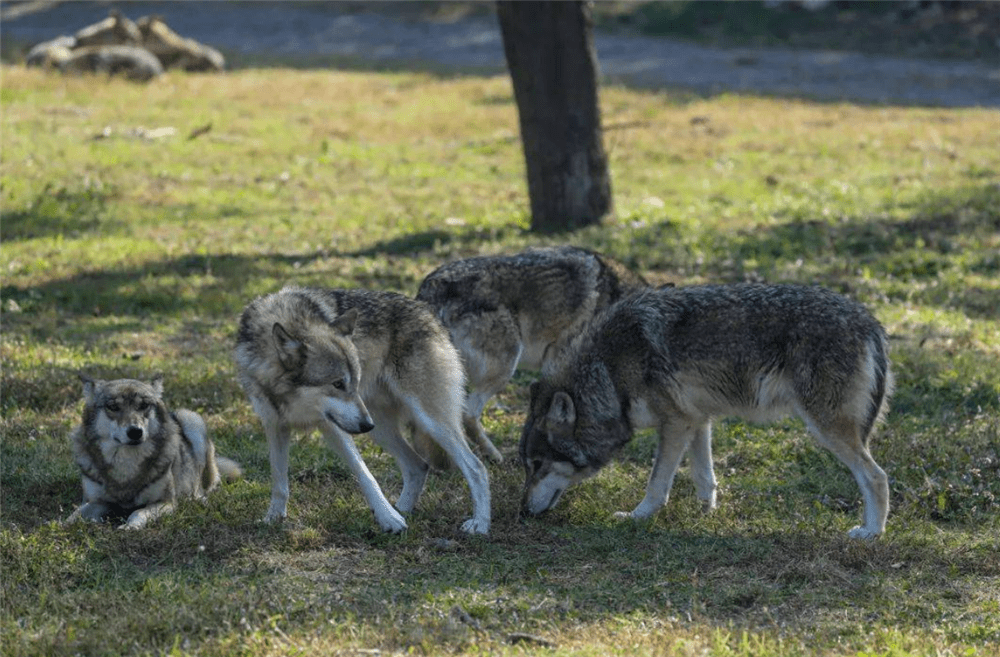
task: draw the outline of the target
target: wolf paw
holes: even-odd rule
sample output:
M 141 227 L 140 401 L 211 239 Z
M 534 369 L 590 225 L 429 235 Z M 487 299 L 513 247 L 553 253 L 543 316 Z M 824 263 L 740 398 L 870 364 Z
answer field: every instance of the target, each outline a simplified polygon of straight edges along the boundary
M 633 516 L 632 512 L 625 512 L 614 512 L 613 517 L 617 520 L 623 520 L 621 521 L 627 520 L 631 521 L 632 520 L 636 520 L 635 516 Z
M 475 534 L 484 535 L 488 533 L 489 529 L 489 521 L 483 521 L 473 518 L 466 521 L 462 524 L 461 529 L 464 533 L 475 535 Z
M 266 524 L 279 524 L 286 518 L 286 513 L 276 512 L 270 509 L 267 514 L 262 518 L 262 522 Z
M 880 536 L 881 532 L 873 532 L 862 526 L 857 526 L 848 531 L 848 536 L 853 539 L 860 540 L 875 540 Z
M 397 534 L 406 530 L 408 526 L 404 518 L 393 509 L 392 512 L 384 517 L 376 517 L 377 522 L 383 531 L 387 533 Z

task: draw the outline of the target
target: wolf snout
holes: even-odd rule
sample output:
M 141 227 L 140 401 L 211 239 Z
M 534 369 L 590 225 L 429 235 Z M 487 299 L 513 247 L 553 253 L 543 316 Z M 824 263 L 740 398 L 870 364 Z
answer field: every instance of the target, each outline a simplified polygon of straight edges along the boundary
M 128 427 L 126 431 L 126 435 L 129 444 L 136 445 L 142 442 L 144 435 L 144 431 L 142 427 L 132 425 Z
M 373 429 L 375 425 L 368 421 L 363 420 L 359 424 L 359 429 L 358 433 L 364 434 L 369 432 Z

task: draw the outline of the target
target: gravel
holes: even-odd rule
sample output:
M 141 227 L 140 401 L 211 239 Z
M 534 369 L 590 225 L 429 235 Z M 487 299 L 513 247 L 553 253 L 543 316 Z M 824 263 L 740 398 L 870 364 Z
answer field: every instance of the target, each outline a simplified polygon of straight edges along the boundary
M 112 5 L 133 19 L 150 14 L 160 14 L 175 31 L 231 54 L 276 55 L 287 57 L 334 56 L 353 61 L 404 68 L 418 66 L 458 72 L 465 70 L 504 71 L 505 65 L 501 39 L 494 16 L 473 16 L 451 21 L 408 20 L 372 12 L 357 13 L 335 3 L 281 2 L 63 2 L 41 11 L 18 13 L 23 6 L 7 2 L 0 22 L 0 39 L 32 44 L 69 33 L 106 17 Z M 977 62 L 910 59 L 863 55 L 851 52 L 713 48 L 660 37 L 629 36 L 596 32 L 595 44 L 602 73 L 609 80 L 653 88 L 681 88 L 704 94 L 743 92 L 821 100 L 912 106 L 967 107 L 1000 107 L 1000 68 Z

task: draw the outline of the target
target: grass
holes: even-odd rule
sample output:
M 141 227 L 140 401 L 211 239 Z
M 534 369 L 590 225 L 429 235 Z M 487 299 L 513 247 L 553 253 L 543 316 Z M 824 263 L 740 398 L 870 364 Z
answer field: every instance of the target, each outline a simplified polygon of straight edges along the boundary
M 484 420 L 510 462 L 491 468 L 494 527 L 488 538 L 463 538 L 457 529 L 471 507 L 464 481 L 454 471 L 433 476 L 404 536 L 382 536 L 345 468 L 310 436 L 292 449 L 290 518 L 281 528 L 261 525 L 269 490 L 268 462 L 260 427 L 235 381 L 230 356 L 238 313 L 249 299 L 286 283 L 385 288 L 413 294 L 423 276 L 446 259 L 558 241 L 530 235 L 516 113 L 507 78 L 324 70 L 247 69 L 217 77 L 175 74 L 149 87 L 91 78 L 65 78 L 5 65 L 2 70 L 2 321 L 0 641 L 5 655 L 136 654 L 248 655 L 409 653 L 759 655 L 997 655 L 1000 636 L 1000 172 L 995 111 L 863 107 L 739 96 L 705 98 L 613 87 L 601 95 L 618 214 L 604 226 L 560 238 L 619 257 L 655 283 L 757 280 L 820 283 L 864 301 L 888 328 L 898 385 L 893 410 L 873 441 L 875 459 L 891 474 L 892 506 L 886 537 L 867 545 L 844 536 L 858 520 L 860 495 L 848 471 L 791 420 L 761 427 L 725 420 L 716 426 L 716 468 L 722 487 L 718 512 L 702 516 L 684 469 L 669 505 L 647 524 L 619 524 L 610 515 L 639 501 L 655 441 L 649 433 L 638 435 L 609 469 L 569 493 L 552 515 L 525 523 L 516 518 L 523 473 L 514 460 L 531 374 L 519 374 Z M 107 377 L 165 374 L 168 400 L 202 412 L 221 452 L 241 462 L 247 476 L 135 534 L 104 526 L 61 526 L 82 495 L 66 437 L 81 412 L 79 370 Z M 401 483 L 391 459 L 360 439 L 368 464 L 392 499 Z M 175 127 L 175 136 L 145 140 L 139 128 Z

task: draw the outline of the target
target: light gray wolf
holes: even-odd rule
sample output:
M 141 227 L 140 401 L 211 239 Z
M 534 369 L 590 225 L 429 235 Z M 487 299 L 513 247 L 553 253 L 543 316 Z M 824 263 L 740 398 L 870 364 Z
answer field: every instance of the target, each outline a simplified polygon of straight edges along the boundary
M 178 500 L 187 497 L 202 498 L 219 484 L 222 478 L 232 480 L 242 475 L 236 462 L 215 455 L 215 449 L 202 418 L 190 410 L 169 411 L 163 400 L 163 380 L 159 375 L 149 383 L 131 379 L 96 380 L 82 374 L 84 403 L 82 421 L 71 434 L 75 460 L 82 473 L 84 503 L 67 520 L 101 521 L 110 517 L 129 514 L 122 528 L 139 529 L 155 518 L 173 511 Z
M 141 35 L 143 46 L 158 57 L 165 69 L 175 68 L 193 72 L 222 71 L 225 67 L 225 58 L 218 50 L 192 39 L 181 36 L 174 31 L 159 16 L 144 16 L 136 21 L 137 28 Z
M 537 370 L 559 353 L 594 315 L 628 293 L 647 286 L 646 281 L 619 262 L 597 253 L 576 247 L 531 248 L 518 254 L 473 257 L 444 264 L 426 277 L 418 289 L 417 298 L 430 304 L 449 331 L 453 342 L 461 354 L 468 381 L 468 394 L 463 415 L 463 424 L 468 435 L 489 459 L 499 462 L 503 458 L 482 427 L 481 416 L 487 402 L 507 385 L 518 367 Z
M 353 474 L 381 529 L 396 533 L 408 527 L 402 515 L 414 509 L 425 483 L 429 466 L 401 433 L 411 426 L 445 450 L 466 478 L 471 492 L 474 515 L 461 526 L 466 533 L 486 534 L 490 526 L 490 494 L 487 470 L 470 449 L 462 433 L 461 416 L 465 380 L 460 358 L 446 331 L 426 304 L 396 293 L 358 290 L 329 290 L 291 286 L 252 301 L 242 313 L 235 352 L 238 377 L 264 427 L 269 446 L 272 480 L 271 504 L 264 520 L 274 522 L 286 516 L 288 495 L 288 463 L 291 429 L 319 429 L 328 447 L 340 456 Z M 402 472 L 403 486 L 394 509 L 366 466 L 351 435 L 369 432 L 373 440 L 395 458 Z
M 534 516 L 554 506 L 568 487 L 599 471 L 638 428 L 657 427 L 660 441 L 644 498 L 631 512 L 618 515 L 639 519 L 649 518 L 667 501 L 675 474 L 685 452 L 690 450 L 691 472 L 698 497 L 707 509 L 715 508 L 716 486 L 711 453 L 711 418 L 732 415 L 763 423 L 792 413 L 802 419 L 816 438 L 852 471 L 864 498 L 864 524 L 849 531 L 852 538 L 871 539 L 884 533 L 889 495 L 887 476 L 869 454 L 868 443 L 873 427 L 886 410 L 892 387 L 886 333 L 863 305 L 821 288 L 790 285 L 739 284 L 646 290 L 619 302 L 600 317 L 532 387 L 530 409 L 518 449 L 527 474 L 521 511 Z

